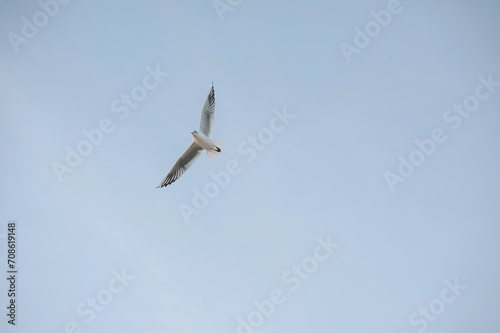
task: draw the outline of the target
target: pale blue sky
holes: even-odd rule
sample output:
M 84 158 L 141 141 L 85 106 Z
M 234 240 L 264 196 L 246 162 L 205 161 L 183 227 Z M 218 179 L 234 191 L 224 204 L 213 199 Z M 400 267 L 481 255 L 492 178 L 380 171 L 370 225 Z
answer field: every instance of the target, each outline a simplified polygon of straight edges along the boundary
M 18 221 L 18 313 L 16 329 L 6 323 L 7 282 L 0 283 L 1 332 L 142 332 L 151 333 L 246 332 L 410 333 L 419 332 L 498 332 L 500 235 L 500 166 L 499 143 L 500 71 L 500 5 L 495 1 L 458 1 L 400 0 L 398 13 L 348 62 L 339 45 L 344 42 L 354 46 L 355 30 L 374 20 L 372 14 L 395 4 L 390 1 L 243 1 L 220 19 L 211 1 L 72 1 L 60 7 L 36 35 L 14 49 L 8 37 L 10 32 L 22 36 L 23 16 L 30 22 L 42 9 L 37 1 L 0 2 L 0 125 L 2 164 L 0 212 L 1 271 L 6 272 L 5 234 L 8 220 Z M 159 190 L 155 188 L 191 142 L 190 131 L 198 128 L 201 109 L 212 80 L 215 86 L 216 110 L 212 137 L 223 139 L 223 154 L 209 164 L 204 154 L 175 184 Z M 74 150 L 85 138 L 82 131 L 95 129 L 106 117 L 115 127 L 60 183 L 51 165 L 55 162 L 65 163 L 67 145 Z M 210 174 L 222 171 L 235 160 L 242 170 L 187 224 L 179 210 L 180 205 L 192 205 L 194 193 L 213 181 Z M 407 159 L 417 147 L 414 141 L 429 139 L 437 127 L 447 136 L 405 181 L 390 187 L 383 174 L 397 172 L 400 155 Z M 149 67 L 169 74 L 122 120 L 110 107 L 121 95 L 139 91 Z M 262 134 L 279 111 L 295 115 L 251 161 L 237 147 L 249 147 L 248 138 Z M 238 318 L 259 317 L 254 301 L 269 300 L 274 289 L 282 293 L 284 301 L 256 327 L 242 327 Z M 456 130 L 443 116 L 455 104 L 478 101 L 477 90 L 483 99 Z M 292 268 L 303 263 L 318 264 L 296 290 L 291 290 Z M 326 259 L 317 237 L 341 244 Z M 89 299 L 100 298 L 106 305 L 90 319 Z M 440 313 L 431 320 L 418 312 L 429 305 Z M 468 287 L 453 294 L 445 281 Z M 122 286 L 115 276 L 124 270 L 129 278 Z M 494 84 L 486 87 L 479 78 L 490 77 Z

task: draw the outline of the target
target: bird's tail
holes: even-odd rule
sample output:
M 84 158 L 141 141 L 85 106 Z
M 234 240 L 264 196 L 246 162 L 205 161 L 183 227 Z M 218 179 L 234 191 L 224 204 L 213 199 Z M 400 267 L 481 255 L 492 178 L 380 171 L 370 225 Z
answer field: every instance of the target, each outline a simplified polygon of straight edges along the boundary
M 222 142 L 220 138 L 218 138 L 213 140 L 215 146 L 213 149 L 207 150 L 207 155 L 208 161 L 212 161 L 216 159 L 219 155 L 221 152 Z

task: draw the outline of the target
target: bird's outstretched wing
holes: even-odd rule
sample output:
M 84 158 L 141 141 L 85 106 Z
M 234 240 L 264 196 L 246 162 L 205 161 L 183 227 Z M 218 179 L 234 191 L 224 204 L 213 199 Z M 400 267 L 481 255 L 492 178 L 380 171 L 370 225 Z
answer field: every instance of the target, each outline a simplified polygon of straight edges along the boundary
M 158 188 L 164 187 L 171 184 L 177 180 L 193 163 L 199 156 L 203 150 L 197 143 L 193 142 L 189 147 L 177 161 L 167 175 L 163 180 L 157 187 Z
M 210 136 L 211 132 L 214 115 L 215 107 L 215 100 L 213 82 L 212 83 L 209 92 L 201 113 L 201 118 L 200 123 L 199 132 L 202 133 L 208 137 Z

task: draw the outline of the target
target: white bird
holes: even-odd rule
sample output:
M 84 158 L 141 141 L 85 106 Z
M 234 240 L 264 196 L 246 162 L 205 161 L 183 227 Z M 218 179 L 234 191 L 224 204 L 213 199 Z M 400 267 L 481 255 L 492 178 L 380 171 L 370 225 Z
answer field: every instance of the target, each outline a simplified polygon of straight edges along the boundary
M 173 183 L 189 168 L 200 155 L 203 150 L 207 151 L 208 160 L 211 161 L 218 157 L 221 152 L 222 143 L 220 139 L 209 140 L 211 132 L 215 108 L 215 102 L 213 82 L 212 83 L 209 92 L 201 113 L 201 117 L 199 131 L 194 130 L 190 132 L 194 141 L 177 161 L 167 175 L 157 187 L 158 188 L 164 187 Z

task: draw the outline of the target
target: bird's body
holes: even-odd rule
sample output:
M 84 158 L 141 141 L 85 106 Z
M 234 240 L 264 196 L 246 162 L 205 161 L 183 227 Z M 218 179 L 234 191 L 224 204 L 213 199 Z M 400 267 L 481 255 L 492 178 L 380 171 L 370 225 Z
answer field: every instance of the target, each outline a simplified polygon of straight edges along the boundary
M 214 88 L 212 83 L 210 90 L 202 110 L 199 131 L 195 130 L 191 132 L 193 143 L 189 147 L 177 161 L 164 179 L 157 187 L 164 187 L 176 181 L 193 163 L 199 156 L 203 150 L 207 150 L 207 156 L 209 161 L 214 160 L 221 152 L 221 139 L 216 139 L 212 140 L 209 138 L 211 131 L 214 116 L 215 106 Z
M 219 152 L 220 152 L 220 148 L 216 146 L 216 144 L 210 139 L 205 135 L 196 131 L 192 131 L 191 134 L 194 142 L 200 146 L 203 149 L 208 151 L 213 150 Z

